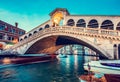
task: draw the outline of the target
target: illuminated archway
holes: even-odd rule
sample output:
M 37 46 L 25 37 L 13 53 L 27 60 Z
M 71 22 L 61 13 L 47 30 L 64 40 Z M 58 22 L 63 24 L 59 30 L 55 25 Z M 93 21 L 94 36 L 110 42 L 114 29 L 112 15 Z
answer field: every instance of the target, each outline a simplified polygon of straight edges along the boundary
M 60 12 L 56 12 L 52 17 L 52 24 L 53 28 L 55 26 L 60 26 L 60 23 L 63 19 L 63 13 L 59 11 Z M 62 25 L 62 24 L 61 23 L 61 25 Z

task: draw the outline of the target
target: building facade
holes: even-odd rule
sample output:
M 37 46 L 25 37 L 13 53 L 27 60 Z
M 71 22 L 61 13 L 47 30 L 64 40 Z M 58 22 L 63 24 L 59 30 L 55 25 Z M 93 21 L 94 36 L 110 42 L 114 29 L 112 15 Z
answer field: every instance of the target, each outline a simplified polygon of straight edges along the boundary
M 18 23 L 15 23 L 15 26 L 12 25 L 5 22 L 1 20 L 0 21 L 0 50 L 7 48 L 9 44 L 14 44 L 18 42 L 18 38 L 22 35 L 25 34 L 25 30 L 18 28 Z

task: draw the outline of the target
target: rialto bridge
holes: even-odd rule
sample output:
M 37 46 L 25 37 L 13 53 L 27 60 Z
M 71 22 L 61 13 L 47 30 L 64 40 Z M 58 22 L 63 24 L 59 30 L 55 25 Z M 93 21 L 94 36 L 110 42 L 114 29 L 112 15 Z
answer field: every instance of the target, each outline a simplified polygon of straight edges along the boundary
M 70 15 L 70 14 L 67 9 L 57 8 L 49 14 L 50 16 L 50 20 L 47 21 L 35 28 L 28 32 L 24 35 L 19 38 L 19 42 L 9 49 L 14 52 L 18 52 L 19 54 L 23 54 L 42 53 L 53 53 L 60 48 L 66 45 L 75 44 L 87 46 L 89 48 L 93 50 L 101 56 L 104 57 L 111 59 L 115 58 L 116 59 L 120 58 L 120 20 L 120 16 L 92 16 L 74 15 Z

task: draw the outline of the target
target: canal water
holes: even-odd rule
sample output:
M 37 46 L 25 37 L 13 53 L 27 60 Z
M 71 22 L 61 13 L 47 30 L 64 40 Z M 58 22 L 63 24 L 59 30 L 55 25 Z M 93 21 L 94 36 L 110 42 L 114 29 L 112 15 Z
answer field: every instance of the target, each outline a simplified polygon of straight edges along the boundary
M 66 58 L 58 58 L 58 60 L 53 62 L 36 63 L 26 64 L 21 65 L 17 65 L 9 66 L 9 65 L 5 67 L 1 65 L 0 68 L 0 82 L 80 82 L 78 78 L 78 76 L 83 74 L 84 72 L 83 64 L 84 62 L 84 57 L 79 55 L 68 55 L 68 57 Z

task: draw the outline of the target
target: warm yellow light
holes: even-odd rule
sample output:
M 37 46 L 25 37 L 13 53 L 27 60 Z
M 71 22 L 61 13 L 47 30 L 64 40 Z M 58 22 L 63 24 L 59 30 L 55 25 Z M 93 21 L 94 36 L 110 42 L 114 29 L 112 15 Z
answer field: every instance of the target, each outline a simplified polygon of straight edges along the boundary
M 78 53 L 78 51 L 76 50 L 74 50 L 74 54 L 77 55 Z
M 59 25 L 60 21 L 63 19 L 63 15 L 62 12 L 57 12 L 53 15 L 52 20 L 53 24 L 58 25 Z
M 10 64 L 11 62 L 12 61 L 8 58 L 4 58 L 2 62 L 4 63 L 2 64 Z
M 54 22 L 58 24 L 58 20 L 56 19 L 54 19 Z
M 18 39 L 16 37 L 12 42 L 16 44 L 17 42 L 18 44 Z

